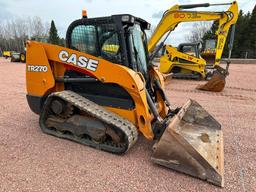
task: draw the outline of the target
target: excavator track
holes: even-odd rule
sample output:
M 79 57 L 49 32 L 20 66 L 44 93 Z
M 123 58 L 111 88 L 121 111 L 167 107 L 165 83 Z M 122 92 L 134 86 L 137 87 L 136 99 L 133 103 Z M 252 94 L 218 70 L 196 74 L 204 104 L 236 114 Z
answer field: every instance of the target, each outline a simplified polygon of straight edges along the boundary
M 138 137 L 138 132 L 136 127 L 131 122 L 104 108 L 78 94 L 72 91 L 66 91 L 56 92 L 49 95 L 46 101 L 40 116 L 40 126 L 43 132 L 52 135 L 62 138 L 74 141 L 78 143 L 111 153 L 120 154 L 124 153 L 130 149 L 136 142 Z M 61 115 L 56 115 L 51 107 L 54 101 L 66 103 L 66 109 L 62 113 L 66 114 L 65 116 Z M 114 137 L 109 139 L 111 137 L 106 137 L 107 132 Z M 95 128 L 87 121 L 92 122 L 96 128 Z M 99 139 L 94 139 L 99 136 Z M 87 132 L 92 133 L 88 135 Z M 95 137 L 92 136 L 94 133 Z
M 172 76 L 173 79 L 177 79 L 188 80 L 201 80 L 202 79 L 200 75 L 196 74 L 186 74 L 178 73 L 174 73 Z

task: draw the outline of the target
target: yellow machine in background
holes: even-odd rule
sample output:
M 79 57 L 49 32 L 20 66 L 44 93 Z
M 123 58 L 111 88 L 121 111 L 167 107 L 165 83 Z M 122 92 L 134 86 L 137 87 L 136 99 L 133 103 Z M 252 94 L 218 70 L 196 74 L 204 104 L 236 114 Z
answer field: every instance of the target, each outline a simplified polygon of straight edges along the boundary
M 7 58 L 5 59 L 11 58 L 11 60 L 9 61 L 14 62 L 21 62 L 25 63 L 26 57 L 26 53 L 24 52 L 20 53 L 15 51 L 3 51 L 3 57 Z
M 126 153 L 136 142 L 140 131 L 146 139 L 155 140 L 152 158 L 153 162 L 193 176 L 220 186 L 224 186 L 223 179 L 224 160 L 223 151 L 223 139 L 221 125 L 205 110 L 195 101 L 190 100 L 181 108 L 173 109 L 165 93 L 164 88 L 163 75 L 149 61 L 145 30 L 149 29 L 150 24 L 142 19 L 126 14 L 107 17 L 93 18 L 84 17 L 71 23 L 67 31 L 66 40 L 67 48 L 33 41 L 27 43 L 26 83 L 27 87 L 27 100 L 31 110 L 40 115 L 39 122 L 42 131 L 48 134 L 67 139 L 105 151 L 116 154 Z
M 26 61 L 26 51 L 19 53 L 18 52 L 14 53 L 11 54 L 11 62 L 20 62 L 25 63 Z
M 11 54 L 15 51 L 3 51 L 3 57 L 7 58 L 6 59 L 11 57 Z
M 156 46 L 161 40 L 164 35 L 165 39 L 161 43 L 160 48 L 164 46 L 164 43 L 172 31 L 176 28 L 179 23 L 185 22 L 208 21 L 218 21 L 219 25 L 216 33 L 217 37 L 217 40 L 215 56 L 214 67 L 217 66 L 216 69 L 220 69 L 218 74 L 223 76 L 219 78 L 219 84 L 223 84 L 225 80 L 225 76 L 228 74 L 227 70 L 221 70 L 219 66 L 226 40 L 231 28 L 231 34 L 234 33 L 234 26 L 238 18 L 238 6 L 236 0 L 232 3 L 224 4 L 213 4 L 205 3 L 207 4 L 184 5 L 176 5 L 167 10 L 164 14 L 156 29 L 149 40 L 148 47 L 149 52 L 154 55 L 153 51 L 159 51 L 155 50 Z M 206 66 L 208 63 L 203 59 L 199 53 L 200 53 L 198 48 L 194 54 L 195 55 L 190 55 L 169 45 L 165 45 L 165 51 L 164 55 L 160 59 L 160 71 L 163 73 L 174 73 L 177 77 L 190 78 L 205 79 L 207 74 Z M 205 7 L 216 6 L 218 5 L 230 5 L 229 9 L 225 12 L 199 11 L 187 11 L 185 10 L 200 7 Z M 215 87 L 216 80 L 214 84 L 213 90 L 221 90 L 225 87 Z M 230 42 L 231 46 L 233 42 L 233 35 L 231 35 Z M 194 43 L 186 46 L 191 46 L 192 48 L 196 48 Z M 230 47 L 230 52 L 232 49 L 230 45 Z
M 201 79 L 201 78 L 205 79 L 206 75 L 206 71 L 205 68 L 207 63 L 206 63 L 205 59 L 202 58 L 199 51 L 200 49 L 200 43 L 182 43 L 184 44 L 180 44 L 177 48 L 170 45 L 167 45 L 163 48 L 165 49 L 165 53 L 164 55 L 160 57 L 160 71 L 165 74 L 173 73 L 175 78 L 197 79 Z

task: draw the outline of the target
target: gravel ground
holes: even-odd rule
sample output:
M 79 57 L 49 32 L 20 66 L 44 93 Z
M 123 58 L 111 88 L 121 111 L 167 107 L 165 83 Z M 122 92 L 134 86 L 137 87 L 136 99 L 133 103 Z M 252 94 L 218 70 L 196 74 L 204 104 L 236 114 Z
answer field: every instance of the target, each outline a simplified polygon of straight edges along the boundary
M 136 146 L 123 156 L 118 156 L 95 150 L 69 141 L 56 138 L 42 133 L 39 128 L 37 115 L 33 114 L 28 107 L 25 96 L 26 92 L 25 83 L 25 64 L 11 63 L 0 57 L 0 96 L 1 100 L 0 107 L 0 191 L 34 191 L 141 191 L 241 191 L 256 191 L 256 133 L 254 125 L 256 124 L 256 82 L 255 77 L 256 65 L 232 65 L 225 90 L 221 93 L 208 93 L 194 90 L 195 86 L 204 82 L 193 81 L 173 80 L 166 87 L 168 95 L 173 105 L 180 106 L 190 98 L 196 100 L 214 116 L 222 125 L 224 134 L 225 148 L 225 188 L 222 189 L 197 179 L 181 174 L 151 163 L 150 159 L 152 143 L 140 137 Z

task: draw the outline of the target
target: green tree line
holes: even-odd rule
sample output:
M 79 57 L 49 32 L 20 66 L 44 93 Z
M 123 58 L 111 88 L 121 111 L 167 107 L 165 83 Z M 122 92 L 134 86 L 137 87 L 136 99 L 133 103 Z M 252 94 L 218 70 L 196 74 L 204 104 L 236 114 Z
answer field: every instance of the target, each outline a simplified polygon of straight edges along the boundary
M 236 25 L 235 36 L 232 53 L 232 58 L 256 58 L 256 4 L 252 12 L 245 13 L 241 10 L 240 10 L 238 19 Z M 204 41 L 207 39 L 216 39 L 216 37 L 215 33 L 218 27 L 218 23 L 214 22 L 210 30 L 206 32 L 202 39 Z M 223 57 L 227 57 L 228 55 L 228 42 L 227 42 L 224 50 Z

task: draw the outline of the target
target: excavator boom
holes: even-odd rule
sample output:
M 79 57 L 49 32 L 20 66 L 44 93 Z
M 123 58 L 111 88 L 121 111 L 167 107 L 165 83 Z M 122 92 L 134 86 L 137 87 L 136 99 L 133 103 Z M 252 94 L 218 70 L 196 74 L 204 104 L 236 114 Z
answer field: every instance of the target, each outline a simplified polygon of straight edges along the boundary
M 149 52 L 152 52 L 156 45 L 160 42 L 162 37 L 167 33 L 171 31 L 174 31 L 177 26 L 181 23 L 186 22 L 209 21 L 219 21 L 219 24 L 217 32 L 218 38 L 216 48 L 217 46 L 216 55 L 216 61 L 219 62 L 221 58 L 228 33 L 231 26 L 237 22 L 238 16 L 238 6 L 236 1 L 229 4 L 224 5 L 231 5 L 228 10 L 224 12 L 198 11 L 188 11 L 183 9 L 189 9 L 199 7 L 207 7 L 216 5 L 216 4 L 211 5 L 211 4 L 186 5 L 176 5 L 167 10 L 158 24 L 154 32 L 149 40 L 148 47 Z M 217 4 L 222 5 L 224 4 Z
M 169 35 L 180 23 L 187 22 L 210 21 L 218 21 L 218 28 L 216 32 L 217 40 L 215 52 L 213 56 L 210 56 L 214 58 L 213 67 L 219 65 L 221 60 L 226 41 L 231 27 L 234 26 L 238 18 L 238 6 L 236 1 L 226 4 L 210 4 L 180 5 L 176 5 L 167 10 L 163 15 L 163 16 L 151 37 L 148 44 L 148 49 L 151 54 L 156 46 L 161 40 L 165 36 L 164 42 Z M 203 79 L 209 78 L 210 73 L 206 70 L 208 63 L 200 56 L 197 57 L 197 61 L 190 55 L 176 50 L 169 45 L 165 45 L 166 50 L 164 55 L 160 59 L 160 71 L 165 74 L 172 73 L 177 74 L 176 77 L 180 73 L 184 75 L 187 73 L 195 74 L 196 77 Z M 217 76 L 214 72 L 215 77 L 205 86 L 203 90 L 213 91 L 218 90 L 223 90 L 225 83 L 225 76 L 219 71 Z M 200 7 L 218 6 L 220 5 L 230 5 L 229 9 L 224 12 L 202 11 L 192 11 L 188 9 Z M 214 86 L 211 84 L 216 84 L 216 78 L 217 80 L 218 89 L 209 89 Z M 215 68 L 216 72 L 219 68 Z M 228 72 L 224 73 L 228 75 Z

